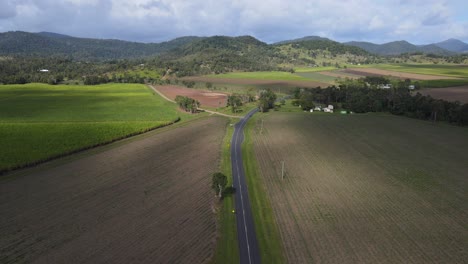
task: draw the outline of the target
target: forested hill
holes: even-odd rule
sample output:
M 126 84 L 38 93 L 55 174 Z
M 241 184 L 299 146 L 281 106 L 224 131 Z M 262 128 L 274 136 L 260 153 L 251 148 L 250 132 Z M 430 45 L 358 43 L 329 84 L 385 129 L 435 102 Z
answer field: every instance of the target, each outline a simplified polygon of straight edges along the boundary
M 294 48 L 305 49 L 310 51 L 317 50 L 327 50 L 333 54 L 333 55 L 350 53 L 349 54 L 365 56 L 370 54 L 362 48 L 353 46 L 345 45 L 341 43 L 327 39 L 320 38 L 318 39 L 313 39 L 286 41 L 274 45 L 279 46 L 290 45 Z
M 441 55 L 452 55 L 455 53 L 432 44 L 418 46 L 410 43 L 406 41 L 395 41 L 383 44 L 376 44 L 368 42 L 362 42 L 350 41 L 343 44 L 347 45 L 361 48 L 371 53 L 381 55 L 398 55 L 404 53 L 414 53 L 418 52 L 423 53 L 429 53 Z
M 114 40 L 79 38 L 47 32 L 35 33 L 31 33 L 18 31 L 12 32 L 0 33 L 0 55 L 9 56 L 13 55 L 45 57 L 54 56 L 63 56 L 72 58 L 78 60 L 101 60 L 122 59 L 141 58 L 156 55 L 177 47 L 199 39 L 199 37 L 185 37 L 162 43 L 142 43 Z

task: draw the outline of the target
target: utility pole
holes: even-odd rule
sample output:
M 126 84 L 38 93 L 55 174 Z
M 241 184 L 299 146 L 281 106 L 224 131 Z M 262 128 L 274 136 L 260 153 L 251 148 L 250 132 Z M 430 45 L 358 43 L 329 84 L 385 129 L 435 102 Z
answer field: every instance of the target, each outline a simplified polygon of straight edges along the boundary
M 282 180 L 284 180 L 284 161 L 282 161 Z

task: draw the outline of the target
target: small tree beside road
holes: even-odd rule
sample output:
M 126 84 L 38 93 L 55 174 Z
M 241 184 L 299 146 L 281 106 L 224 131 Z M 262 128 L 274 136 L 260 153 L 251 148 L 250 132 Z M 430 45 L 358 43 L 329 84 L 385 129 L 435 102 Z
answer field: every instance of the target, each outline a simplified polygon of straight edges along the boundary
M 219 197 L 221 200 L 223 192 L 226 187 L 227 183 L 227 178 L 223 173 L 217 172 L 212 175 L 212 187 L 213 189 Z

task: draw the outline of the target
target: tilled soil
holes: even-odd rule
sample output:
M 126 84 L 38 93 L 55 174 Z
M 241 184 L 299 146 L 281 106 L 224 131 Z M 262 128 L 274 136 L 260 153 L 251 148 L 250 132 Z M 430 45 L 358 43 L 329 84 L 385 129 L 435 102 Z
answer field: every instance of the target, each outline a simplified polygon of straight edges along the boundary
M 435 126 L 428 122 L 390 116 L 368 115 L 328 115 L 273 113 L 262 120 L 258 119 L 252 132 L 256 155 L 263 182 L 268 193 L 282 240 L 284 254 L 289 263 L 465 263 L 468 256 L 467 206 L 468 168 L 465 153 L 468 143 L 467 131 L 453 126 Z M 284 162 L 284 179 L 282 179 L 282 162 Z
M 24 175 L 1 179 L 0 187 L 0 263 L 207 263 L 213 255 L 216 241 L 216 220 L 213 211 L 214 195 L 210 187 L 211 174 L 218 169 L 220 152 L 226 121 L 219 117 L 209 117 L 165 132 L 151 132 L 123 144 L 50 168 L 32 170 Z
M 437 88 L 427 88 L 420 90 L 416 91 L 424 95 L 429 95 L 434 98 L 439 99 L 441 99 L 449 101 L 458 101 L 462 103 L 468 103 L 468 86 L 461 86 L 457 87 Z
M 218 93 L 189 88 L 179 87 L 181 86 L 167 85 L 163 85 L 165 86 L 160 86 L 154 87 L 159 91 L 169 98 L 173 100 L 175 99 L 177 95 L 186 96 L 197 100 L 200 102 L 201 106 L 222 107 L 226 106 L 227 102 L 227 94 L 222 93 Z

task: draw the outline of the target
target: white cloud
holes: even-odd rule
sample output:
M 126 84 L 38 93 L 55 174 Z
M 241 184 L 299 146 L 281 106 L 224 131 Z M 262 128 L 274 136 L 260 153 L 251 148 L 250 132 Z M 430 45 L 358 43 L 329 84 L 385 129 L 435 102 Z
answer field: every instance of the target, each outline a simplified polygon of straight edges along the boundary
M 64 0 L 60 1 L 46 0 L 0 0 L 0 30 L 51 31 L 80 36 L 107 38 L 118 38 L 139 41 L 161 41 L 184 35 L 244 35 L 249 34 L 268 42 L 310 35 L 319 35 L 336 39 L 340 41 L 357 40 L 364 40 L 382 43 L 388 41 L 404 39 L 420 44 L 426 42 L 439 41 L 450 36 L 468 41 L 467 16 L 459 9 L 468 10 L 468 4 L 461 0 L 446 1 L 442 0 L 390 0 L 386 1 L 360 0 L 333 1 L 329 0 L 302 0 L 290 1 L 278 0 L 264 1 L 242 0 L 132 0 Z

